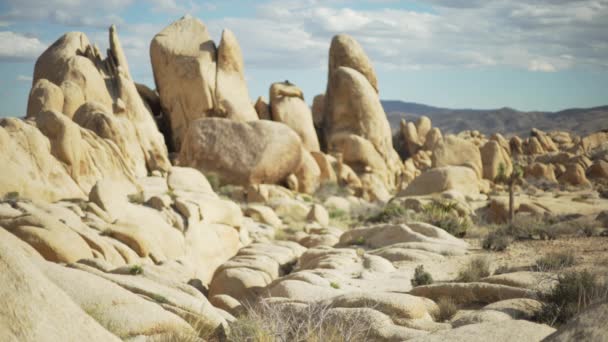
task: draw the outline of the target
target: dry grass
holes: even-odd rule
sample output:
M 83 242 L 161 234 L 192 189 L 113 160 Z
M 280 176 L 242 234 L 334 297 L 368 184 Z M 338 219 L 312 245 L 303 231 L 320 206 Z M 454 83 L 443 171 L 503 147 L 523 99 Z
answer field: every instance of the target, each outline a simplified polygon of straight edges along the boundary
M 452 298 L 448 297 L 442 297 L 436 302 L 439 308 L 439 312 L 435 320 L 439 322 L 445 322 L 450 320 L 458 311 L 458 307 L 456 303 Z
M 475 282 L 491 274 L 490 269 L 490 260 L 486 257 L 480 256 L 472 259 L 469 263 L 465 265 L 461 268 L 457 277 L 455 281 L 462 282 Z
M 233 342 L 258 342 L 291 341 L 316 342 L 351 342 L 368 340 L 369 324 L 355 311 L 348 316 L 336 315 L 329 306 L 317 304 L 306 305 L 302 304 L 295 305 L 287 304 L 261 302 L 253 306 L 247 305 L 247 314 L 230 324 L 230 333 L 227 340 Z
M 411 280 L 411 285 L 414 287 L 425 285 L 428 285 L 433 283 L 433 279 L 430 273 L 426 272 L 423 265 L 420 265 L 415 268 L 414 276 Z
M 555 252 L 548 253 L 544 256 L 536 260 L 536 269 L 539 271 L 550 271 L 559 270 L 575 265 L 576 261 L 575 254 L 571 251 L 561 251 Z

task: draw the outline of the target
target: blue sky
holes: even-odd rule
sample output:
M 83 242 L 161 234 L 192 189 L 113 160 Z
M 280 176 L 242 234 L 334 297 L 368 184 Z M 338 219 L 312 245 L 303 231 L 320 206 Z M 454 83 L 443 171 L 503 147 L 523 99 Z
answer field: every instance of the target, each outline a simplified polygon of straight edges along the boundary
M 0 116 L 24 115 L 35 61 L 42 51 L 66 31 L 83 31 L 105 51 L 109 24 L 116 24 L 135 80 L 154 87 L 149 57 L 149 44 L 152 37 L 164 27 L 187 12 L 205 21 L 214 39 L 218 43 L 222 28 L 229 28 L 235 33 L 243 51 L 250 96 L 267 95 L 271 83 L 288 79 L 302 88 L 308 101 L 324 91 L 327 75 L 327 54 L 332 35 L 340 33 L 350 34 L 358 40 L 370 56 L 378 74 L 381 98 L 423 103 L 436 106 L 466 108 L 495 108 L 507 106 L 522 110 L 557 110 L 573 107 L 590 107 L 608 104 L 608 0 L 354 0 L 245 1 L 113 0 L 97 1 L 67 0 L 0 0 Z

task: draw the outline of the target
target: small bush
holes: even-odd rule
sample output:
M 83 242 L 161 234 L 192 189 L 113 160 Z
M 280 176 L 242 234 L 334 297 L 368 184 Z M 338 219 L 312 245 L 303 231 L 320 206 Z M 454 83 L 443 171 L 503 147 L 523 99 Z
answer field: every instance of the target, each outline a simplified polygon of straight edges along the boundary
M 129 273 L 132 275 L 138 275 L 143 273 L 143 268 L 139 265 L 134 265 L 129 269 Z
M 349 215 L 348 214 L 346 211 L 345 211 L 341 209 L 331 209 L 328 214 L 329 214 L 330 219 L 341 219 Z
M 20 197 L 20 196 L 19 192 L 14 191 L 12 192 L 8 192 L 4 195 L 3 200 L 8 201 L 15 201 L 19 199 Z
M 535 319 L 540 322 L 555 326 L 563 324 L 582 311 L 587 307 L 596 303 L 608 300 L 608 287 L 605 281 L 601 280 L 597 275 L 586 271 L 575 271 L 559 275 L 557 284 L 550 293 L 541 298 L 544 302 L 542 309 L 536 316 Z
M 340 287 L 339 283 L 335 282 L 331 282 L 330 285 L 332 288 L 336 289 L 340 289 Z
M 555 252 L 549 253 L 544 256 L 540 258 L 536 261 L 536 266 L 537 270 L 545 271 L 550 270 L 557 270 L 568 267 L 573 266 L 576 262 L 575 256 L 572 252 L 569 251 L 565 252 Z
M 456 280 L 460 282 L 474 282 L 478 281 L 483 278 L 487 277 L 491 275 L 490 268 L 490 260 L 486 257 L 476 257 L 463 267 L 462 267 Z
M 358 245 L 360 246 L 365 244 L 365 238 L 361 236 L 360 236 L 358 237 L 357 237 L 353 243 L 354 245 Z
M 453 299 L 449 297 L 442 297 L 436 302 L 439 308 L 439 312 L 437 317 L 435 317 L 436 321 L 441 322 L 449 321 L 458 311 L 458 307 Z
M 485 237 L 482 243 L 482 248 L 487 250 L 498 251 L 505 251 L 508 247 L 512 241 L 512 238 L 500 231 L 492 231 Z
M 407 216 L 407 209 L 397 204 L 393 203 L 389 203 L 378 213 L 366 219 L 366 222 L 373 223 L 388 223 Z
M 220 189 L 221 185 L 221 183 L 220 179 L 218 175 L 214 173 L 208 173 L 204 174 L 207 180 L 211 186 L 214 191 L 216 192 Z
M 444 230 L 457 237 L 464 237 L 471 225 L 470 217 L 460 217 L 457 208 L 457 202 L 445 201 L 434 201 L 424 206 L 423 207 L 418 219 L 424 222 L 427 222 Z
M 155 302 L 162 304 L 168 303 L 168 302 L 167 298 L 161 295 L 157 294 L 151 294 L 150 298 L 151 297 Z
M 349 191 L 346 187 L 342 187 L 336 182 L 323 182 L 315 192 L 314 197 L 324 200 L 331 196 L 335 196 L 344 197 L 350 195 Z
M 430 273 L 426 272 L 423 265 L 420 265 L 415 268 L 414 276 L 411 280 L 411 285 L 414 287 L 425 285 L 429 285 L 433 283 L 433 279 Z

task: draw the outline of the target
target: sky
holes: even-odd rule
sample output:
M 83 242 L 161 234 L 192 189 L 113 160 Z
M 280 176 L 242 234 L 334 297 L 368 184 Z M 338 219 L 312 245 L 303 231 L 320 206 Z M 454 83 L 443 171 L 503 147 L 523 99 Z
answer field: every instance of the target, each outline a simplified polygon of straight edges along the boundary
M 151 39 L 165 27 L 185 14 L 201 18 L 218 44 L 224 27 L 232 30 L 240 43 L 244 59 L 246 76 L 252 101 L 261 95 L 268 97 L 269 86 L 274 82 L 288 80 L 302 88 L 309 104 L 316 94 L 323 93 L 326 86 L 329 43 L 335 34 L 346 33 L 358 40 L 372 60 L 378 76 L 381 98 L 453 108 L 492 108 L 509 107 L 521 110 L 553 111 L 575 107 L 590 107 L 608 104 L 608 0 L 303 0 L 225 1 L 157 0 L 0 0 L 0 116 L 21 116 L 25 113 L 35 60 L 42 52 L 65 32 L 82 31 L 104 51 L 108 46 L 108 27 L 115 23 L 135 81 L 155 87 L 148 51 Z

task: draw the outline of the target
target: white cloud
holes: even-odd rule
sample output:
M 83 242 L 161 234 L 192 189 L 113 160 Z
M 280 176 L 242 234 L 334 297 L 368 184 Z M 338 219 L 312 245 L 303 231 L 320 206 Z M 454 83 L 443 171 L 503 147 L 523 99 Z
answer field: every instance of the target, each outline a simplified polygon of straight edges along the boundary
M 32 82 L 33 78 L 32 76 L 20 75 L 19 74 L 16 78 L 17 81 L 24 82 Z
M 548 62 L 540 60 L 531 60 L 528 66 L 528 70 L 532 71 L 545 72 L 554 72 L 557 70 L 555 66 Z
M 42 43 L 39 39 L 32 37 L 28 37 L 22 34 L 9 31 L 0 31 L 0 44 L 3 48 L 0 51 L 0 61 L 12 60 L 16 60 L 18 61 L 35 59 L 40 53 L 46 49 L 46 45 Z

